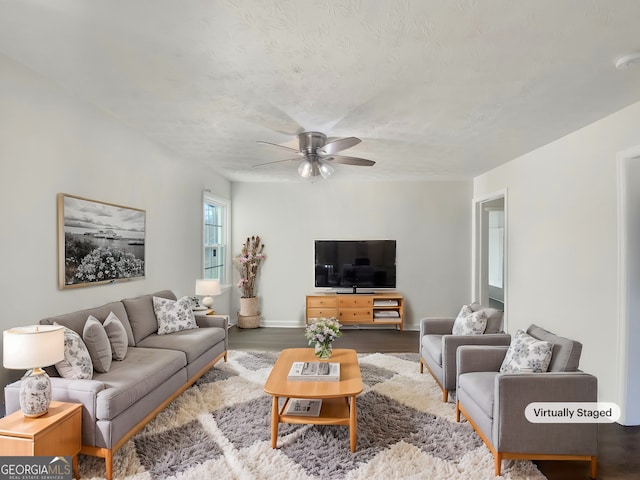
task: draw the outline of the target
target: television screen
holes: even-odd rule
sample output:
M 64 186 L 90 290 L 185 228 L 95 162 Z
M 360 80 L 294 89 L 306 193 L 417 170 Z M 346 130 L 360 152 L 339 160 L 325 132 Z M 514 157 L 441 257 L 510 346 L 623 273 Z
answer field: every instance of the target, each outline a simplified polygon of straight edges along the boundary
M 396 288 L 396 240 L 315 240 L 315 287 L 348 288 Z

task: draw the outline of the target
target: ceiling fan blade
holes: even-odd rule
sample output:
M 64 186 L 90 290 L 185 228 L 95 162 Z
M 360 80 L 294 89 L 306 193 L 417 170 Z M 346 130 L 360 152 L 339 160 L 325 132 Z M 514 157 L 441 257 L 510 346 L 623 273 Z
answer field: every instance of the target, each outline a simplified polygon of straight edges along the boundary
M 362 166 L 373 166 L 376 162 L 371 160 L 355 157 L 345 156 L 339 155 L 335 155 L 328 158 L 323 159 L 327 161 L 331 161 L 334 163 L 345 164 L 349 165 Z
M 327 143 L 320 149 L 320 153 L 324 155 L 331 155 L 338 152 L 352 147 L 360 143 L 362 141 L 356 137 L 346 137 Z
M 269 162 L 253 165 L 252 168 L 255 168 L 273 164 L 285 162 L 294 161 L 298 161 L 301 159 L 298 157 L 294 157 L 296 158 L 291 158 Z
M 300 154 L 301 153 L 297 150 L 292 148 L 277 144 L 264 141 L 257 141 L 257 143 L 259 143 L 277 147 L 292 152 L 296 152 L 294 153 Z

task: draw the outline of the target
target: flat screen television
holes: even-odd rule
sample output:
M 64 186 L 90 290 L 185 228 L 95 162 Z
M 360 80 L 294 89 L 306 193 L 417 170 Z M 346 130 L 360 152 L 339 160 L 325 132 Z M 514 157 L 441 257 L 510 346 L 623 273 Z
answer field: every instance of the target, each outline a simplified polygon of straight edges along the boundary
M 340 294 L 340 289 L 348 288 L 354 293 L 358 293 L 356 289 L 388 289 L 396 287 L 396 240 L 315 240 L 315 287 L 335 288 Z

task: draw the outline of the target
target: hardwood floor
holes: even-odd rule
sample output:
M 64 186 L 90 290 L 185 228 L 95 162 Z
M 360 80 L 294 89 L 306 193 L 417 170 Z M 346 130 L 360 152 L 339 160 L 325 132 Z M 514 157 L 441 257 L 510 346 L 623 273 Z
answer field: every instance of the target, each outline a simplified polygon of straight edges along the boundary
M 640 427 L 626 427 L 616 424 L 599 424 L 598 480 L 635 480 L 640 478 Z M 418 352 L 418 341 L 419 333 L 415 331 L 400 331 L 388 329 L 352 329 L 344 328 L 342 337 L 334 343 L 334 348 L 352 348 L 362 353 Z M 279 351 L 285 348 L 304 347 L 308 346 L 304 336 L 304 328 L 272 328 L 240 329 L 234 326 L 229 330 L 229 349 L 234 350 L 246 350 Z M 589 478 L 589 462 L 551 461 L 537 461 L 538 468 L 550 480 L 580 480 Z

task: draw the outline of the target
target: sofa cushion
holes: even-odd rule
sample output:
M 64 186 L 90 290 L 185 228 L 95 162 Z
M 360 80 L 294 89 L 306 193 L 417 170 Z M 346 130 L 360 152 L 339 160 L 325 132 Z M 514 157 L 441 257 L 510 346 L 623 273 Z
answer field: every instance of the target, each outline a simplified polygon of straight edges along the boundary
M 152 334 L 147 337 L 137 345 L 145 348 L 168 349 L 182 351 L 186 356 L 189 364 L 220 342 L 225 340 L 225 329 L 214 327 L 208 328 L 201 328 L 190 330 L 185 330 L 164 335 Z
M 119 361 L 123 360 L 126 356 L 128 345 L 128 340 L 127 333 L 122 323 L 112 311 L 102 325 L 103 326 L 107 334 L 110 344 L 112 352 L 112 358 Z
M 452 333 L 454 335 L 480 335 L 484 333 L 487 322 L 487 318 L 484 310 L 479 311 L 470 313 L 470 314 L 463 317 L 459 315 L 456 319 L 453 326 Z
M 108 372 L 111 366 L 112 360 L 112 351 L 108 336 L 102 324 L 94 316 L 89 316 L 84 326 L 82 338 L 86 346 L 92 361 L 93 367 L 97 372 Z
M 495 384 L 495 379 L 499 372 L 471 372 L 462 374 L 458 378 L 458 387 L 464 390 L 477 404 L 481 409 L 489 418 L 493 418 L 493 413 L 495 392 L 494 388 Z
M 44 324 L 51 325 L 55 322 L 73 330 L 82 337 L 83 330 L 86 321 L 90 314 L 102 323 L 112 311 L 121 321 L 127 332 L 128 341 L 130 346 L 134 346 L 134 339 L 125 308 L 121 301 L 109 303 L 98 307 L 82 310 L 40 320 L 39 324 Z
M 493 334 L 501 332 L 503 327 L 503 311 L 490 307 L 485 307 L 478 303 L 474 303 L 469 306 L 474 312 L 479 311 L 483 311 L 487 318 L 487 322 L 484 334 Z
M 553 350 L 551 362 L 547 371 L 554 372 L 574 372 L 578 370 L 582 347 L 581 343 L 567 338 L 558 336 L 534 324 L 527 329 L 528 334 L 535 338 L 549 342 L 553 345 Z
M 442 354 L 443 348 L 442 339 L 443 335 L 430 334 L 422 336 L 422 351 L 425 352 L 429 355 L 435 360 L 438 365 L 442 366 Z
M 64 327 L 64 360 L 55 364 L 56 369 L 62 377 L 70 379 L 91 379 L 93 375 L 93 367 L 90 355 L 85 344 L 79 334 L 67 327 Z M 53 325 L 58 325 L 55 321 Z
M 106 373 L 94 373 L 94 380 L 103 382 L 105 389 L 98 393 L 96 403 L 96 417 L 101 420 L 109 420 L 114 418 L 139 400 L 144 401 L 144 397 L 167 380 L 186 365 L 186 358 L 183 352 L 172 350 L 164 350 L 133 347 L 128 349 L 126 360 L 113 362 L 110 371 Z
M 552 344 L 548 342 L 534 338 L 523 330 L 518 330 L 512 338 L 511 343 L 500 368 L 500 373 L 541 373 L 547 371 L 552 355 Z
M 158 328 L 157 320 L 155 315 L 152 300 L 153 296 L 176 300 L 176 296 L 170 290 L 164 290 L 153 294 L 149 294 L 134 298 L 131 298 L 122 300 L 132 329 L 135 345 L 149 335 L 156 332 Z
M 161 335 L 198 328 L 192 309 L 192 303 L 189 297 L 183 297 L 175 301 L 153 296 L 153 302 L 154 312 L 157 319 L 157 334 Z

